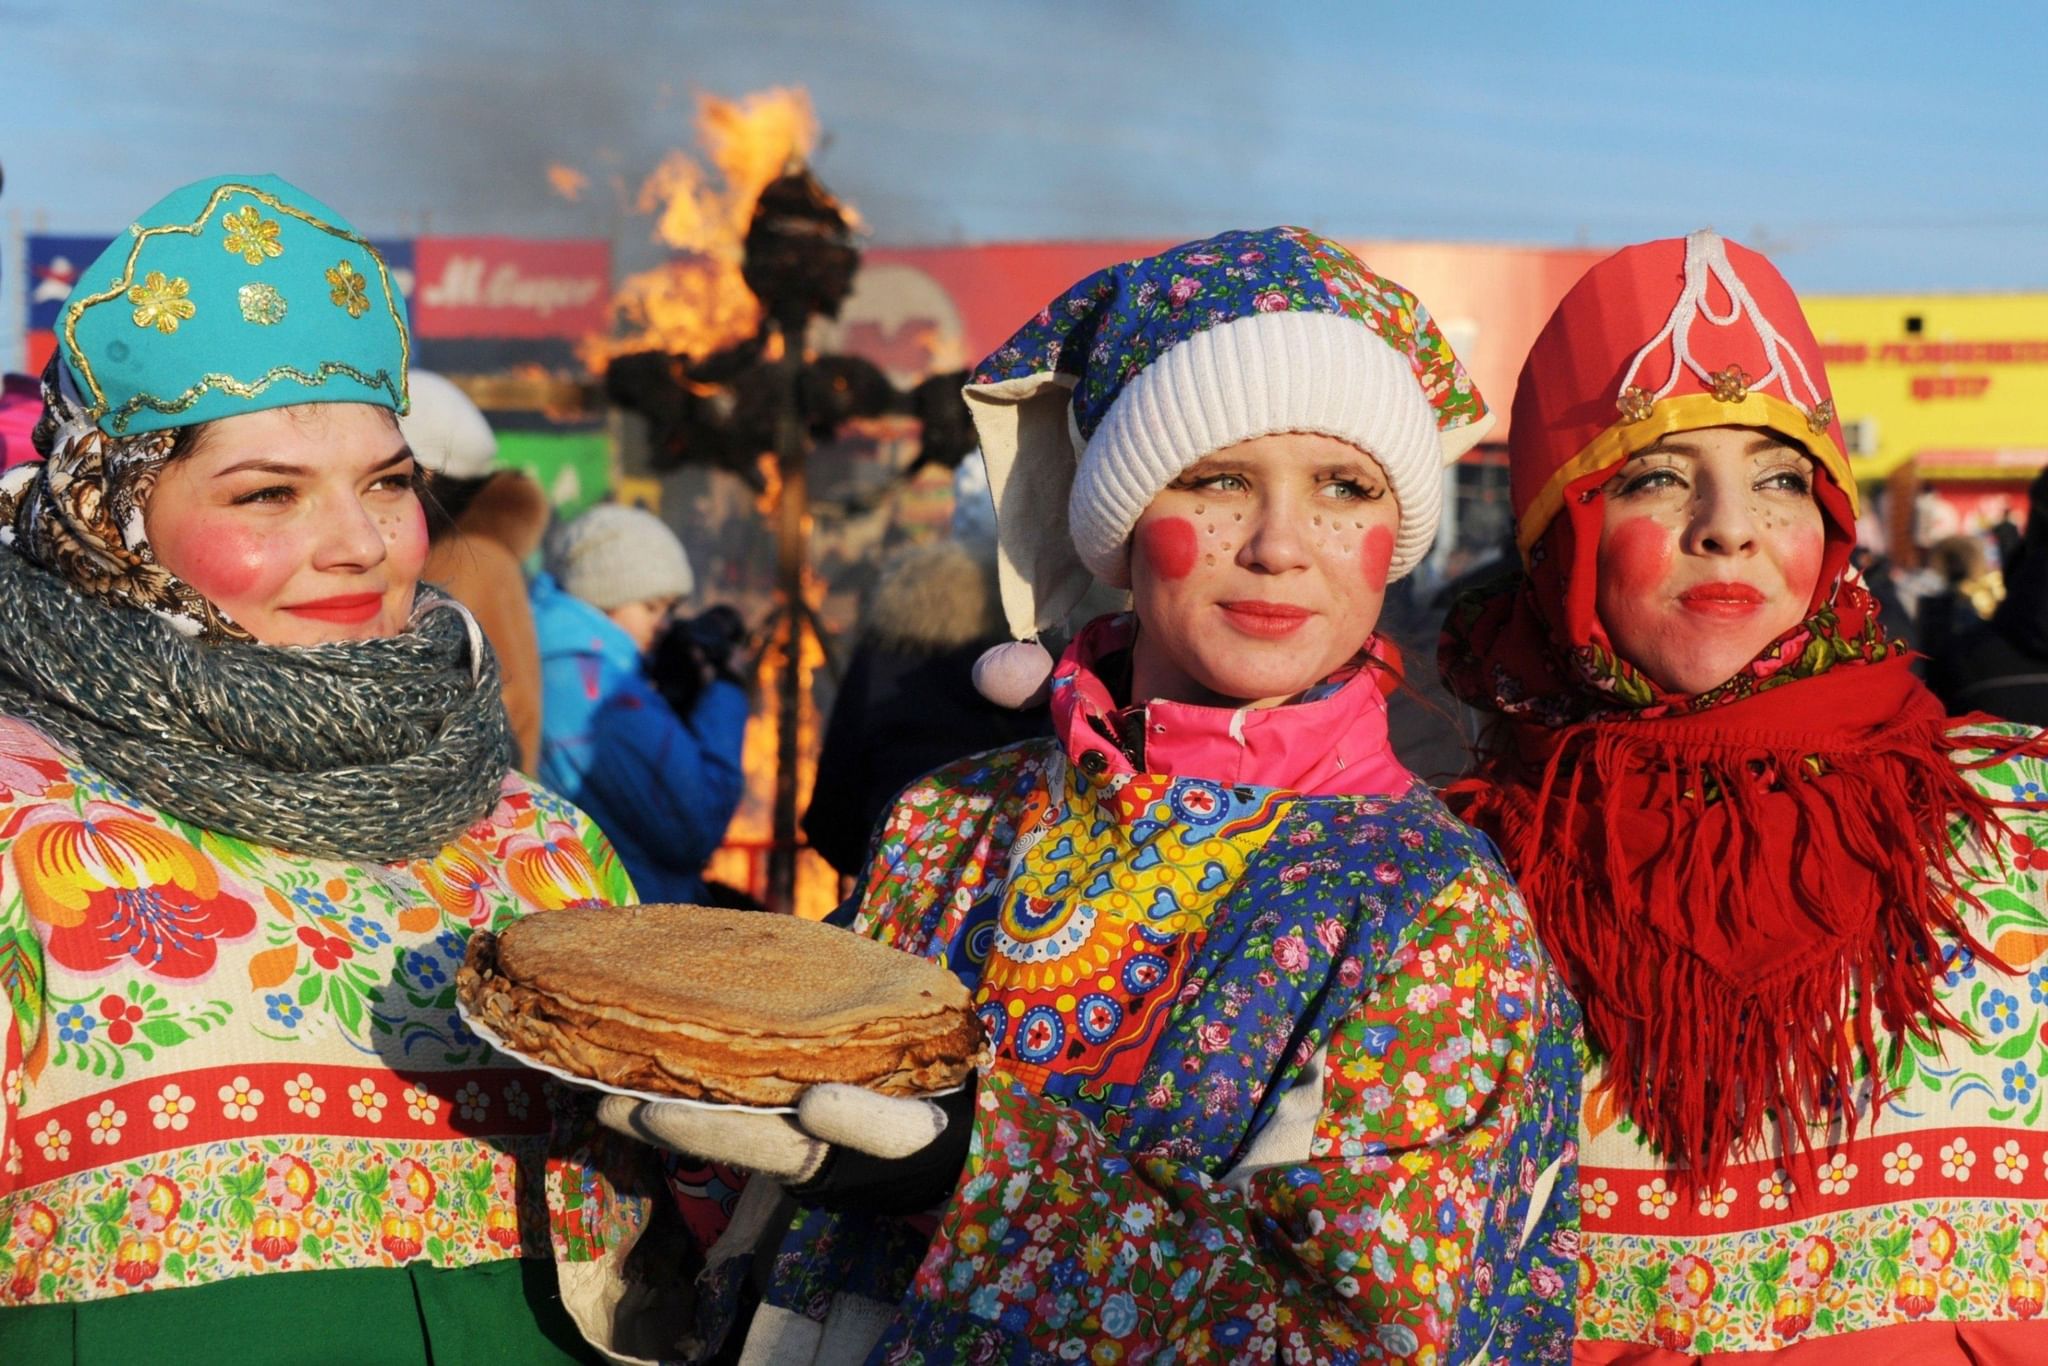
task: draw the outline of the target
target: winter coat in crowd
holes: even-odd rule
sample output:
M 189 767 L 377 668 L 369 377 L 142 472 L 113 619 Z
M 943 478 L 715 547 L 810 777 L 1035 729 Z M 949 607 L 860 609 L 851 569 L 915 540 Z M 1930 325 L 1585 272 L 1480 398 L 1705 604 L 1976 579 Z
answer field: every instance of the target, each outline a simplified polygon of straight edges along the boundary
M 38 457 L 31 442 L 32 431 L 43 410 L 36 380 L 29 376 L 8 373 L 0 376 L 0 472 Z
M 531 603 L 522 564 L 538 548 L 548 523 L 549 509 L 545 494 L 529 475 L 509 470 L 489 476 L 454 515 L 452 526 L 434 539 L 422 576 L 470 609 L 498 658 L 506 710 L 519 751 L 519 767 L 528 774 L 536 771 L 541 737 L 541 688 L 539 651 Z
M 641 654 L 630 636 L 599 609 L 561 589 L 550 574 L 538 574 L 530 589 L 541 660 L 543 725 L 538 772 L 543 782 L 580 806 L 610 837 L 643 902 L 701 902 L 704 895 L 703 866 L 722 841 L 745 788 L 740 757 L 749 704 L 743 689 L 721 677 L 705 683 L 687 716 L 677 716 L 646 675 Z
M 983 556 L 956 539 L 896 552 L 879 576 L 855 651 L 833 702 L 818 763 L 818 778 L 802 827 L 811 846 L 846 877 L 860 874 L 871 839 L 897 796 L 910 781 L 956 759 L 1047 732 L 1051 723 L 1043 705 L 1021 710 L 995 705 L 973 688 L 971 666 L 982 651 L 1006 637 L 996 587 L 992 543 Z
M 2004 568 L 2005 596 L 1986 625 L 1963 635 L 1934 656 L 1929 675 L 1930 684 L 1953 713 L 1981 712 L 2035 726 L 2048 726 L 2048 472 L 2034 482 L 2027 528 Z

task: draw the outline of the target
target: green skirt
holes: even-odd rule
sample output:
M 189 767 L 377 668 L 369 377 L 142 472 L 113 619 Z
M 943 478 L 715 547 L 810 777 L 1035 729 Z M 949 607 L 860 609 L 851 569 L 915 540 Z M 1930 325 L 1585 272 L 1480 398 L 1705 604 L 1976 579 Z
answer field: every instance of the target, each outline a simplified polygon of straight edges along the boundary
M 148 1363 L 152 1366 L 218 1366 L 225 1362 L 260 1361 L 273 1366 L 529 1366 L 562 1366 L 603 1361 L 582 1339 L 561 1302 L 553 1263 L 512 1259 L 447 1270 L 421 1262 L 403 1268 L 368 1268 L 260 1274 L 193 1287 L 144 1292 L 93 1301 L 0 1309 L 0 1362 L 50 1366 Z

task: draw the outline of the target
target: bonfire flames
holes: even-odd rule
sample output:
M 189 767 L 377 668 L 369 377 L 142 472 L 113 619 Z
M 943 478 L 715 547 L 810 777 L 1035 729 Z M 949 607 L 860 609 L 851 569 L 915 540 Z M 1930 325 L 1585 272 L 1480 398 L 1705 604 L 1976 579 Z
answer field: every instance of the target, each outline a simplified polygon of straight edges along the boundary
M 656 217 L 654 238 L 674 253 L 664 264 L 626 279 L 615 294 L 613 336 L 590 339 L 581 352 L 612 402 L 647 419 L 651 461 L 658 472 L 693 463 L 726 470 L 755 490 L 757 511 L 775 527 L 778 563 L 776 604 L 758 666 L 760 706 L 748 729 L 743 758 L 749 793 L 708 875 L 765 894 L 772 908 L 819 916 L 837 902 L 836 875 L 816 856 L 798 857 L 796 814 L 809 804 L 821 731 L 812 687 L 817 670 L 829 662 L 819 616 L 826 586 L 810 566 L 805 464 L 812 444 L 830 440 L 849 422 L 897 413 L 919 418 L 925 434 L 912 470 L 930 464 L 956 465 L 974 443 L 958 393 L 965 375 L 934 376 L 907 393 L 898 391 L 879 367 L 856 356 L 812 356 L 805 342 L 813 318 L 836 317 L 858 269 L 857 215 L 827 192 L 804 164 L 819 132 L 809 99 L 801 90 L 772 89 L 731 101 L 700 96 L 695 124 L 711 170 L 684 152 L 672 152 L 640 188 L 635 207 Z M 556 192 L 574 200 L 588 184 L 580 172 L 557 165 L 548 172 Z
M 641 185 L 634 205 L 641 213 L 657 215 L 652 237 L 676 253 L 667 263 L 627 278 L 616 291 L 614 336 L 590 341 L 584 359 L 599 374 L 614 357 L 649 351 L 701 360 L 753 337 L 762 329 L 762 306 L 742 275 L 747 233 L 764 189 L 793 165 L 801 164 L 815 146 L 819 128 L 807 93 L 778 87 L 730 101 L 707 95 L 699 96 L 695 130 L 713 169 L 709 172 L 690 154 L 673 150 Z M 564 182 L 554 167 L 549 175 L 560 191 Z

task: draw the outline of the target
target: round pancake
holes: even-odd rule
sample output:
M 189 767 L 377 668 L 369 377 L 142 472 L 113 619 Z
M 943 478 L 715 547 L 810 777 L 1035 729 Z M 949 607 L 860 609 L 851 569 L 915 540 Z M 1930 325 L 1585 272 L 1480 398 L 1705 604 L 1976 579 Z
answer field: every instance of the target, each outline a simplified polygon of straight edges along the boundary
M 944 967 L 845 931 L 788 916 L 679 905 L 560 910 L 529 916 L 499 934 L 475 933 L 457 985 L 464 1006 L 513 1048 L 606 1084 L 751 1105 L 789 1104 L 811 1083 L 840 1080 L 894 1094 L 918 1094 L 959 1084 L 974 1065 L 983 1043 L 968 989 Z

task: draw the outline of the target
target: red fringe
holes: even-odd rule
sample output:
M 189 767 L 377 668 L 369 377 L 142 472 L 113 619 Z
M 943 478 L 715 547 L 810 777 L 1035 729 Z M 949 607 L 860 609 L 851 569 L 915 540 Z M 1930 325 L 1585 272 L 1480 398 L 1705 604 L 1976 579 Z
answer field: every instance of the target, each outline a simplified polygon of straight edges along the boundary
M 1815 1142 L 1853 1133 L 1889 1070 L 1874 1021 L 1896 1036 L 1930 1037 L 1940 1028 L 1968 1029 L 1936 1001 L 1944 936 L 2003 967 L 1965 925 L 1964 908 L 1983 909 L 1951 854 L 1964 831 L 1982 840 L 2003 826 L 1993 803 L 1968 785 L 1938 705 L 1916 688 L 1891 725 L 1801 743 L 1782 734 L 1659 722 L 1589 723 L 1558 733 L 1536 784 L 1461 783 L 1469 818 L 1499 837 L 1547 944 L 1583 1004 L 1589 1035 L 1607 1056 L 1615 1098 L 1686 1186 L 1712 1181 L 1736 1151 L 1757 1150 L 1775 1128 L 1785 1153 L 1804 1163 Z M 1981 737 L 2005 752 L 2048 752 L 2040 738 Z

